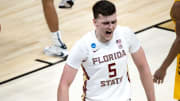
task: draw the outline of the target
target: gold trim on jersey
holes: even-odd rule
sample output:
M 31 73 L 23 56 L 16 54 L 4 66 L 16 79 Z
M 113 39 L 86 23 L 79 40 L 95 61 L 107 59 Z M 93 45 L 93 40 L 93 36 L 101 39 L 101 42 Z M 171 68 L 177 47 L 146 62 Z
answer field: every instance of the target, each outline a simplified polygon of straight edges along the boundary
M 178 54 L 177 57 L 177 65 L 176 70 L 175 79 L 174 92 L 174 98 L 176 99 L 180 99 L 180 54 Z
M 87 86 L 86 88 L 87 84 L 87 80 L 89 80 L 89 77 L 83 65 L 81 65 L 83 72 L 83 82 L 84 80 L 83 89 L 83 93 L 81 97 L 82 101 L 85 101 L 86 94 Z

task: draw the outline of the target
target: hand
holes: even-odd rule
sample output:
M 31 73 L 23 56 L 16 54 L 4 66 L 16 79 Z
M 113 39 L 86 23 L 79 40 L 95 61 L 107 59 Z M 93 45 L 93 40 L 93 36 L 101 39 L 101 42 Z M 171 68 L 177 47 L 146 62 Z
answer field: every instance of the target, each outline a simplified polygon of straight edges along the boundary
M 158 84 L 163 83 L 165 75 L 166 75 L 166 70 L 160 68 L 157 70 L 156 71 L 154 75 L 154 76 L 153 80 L 155 84 L 156 82 Z

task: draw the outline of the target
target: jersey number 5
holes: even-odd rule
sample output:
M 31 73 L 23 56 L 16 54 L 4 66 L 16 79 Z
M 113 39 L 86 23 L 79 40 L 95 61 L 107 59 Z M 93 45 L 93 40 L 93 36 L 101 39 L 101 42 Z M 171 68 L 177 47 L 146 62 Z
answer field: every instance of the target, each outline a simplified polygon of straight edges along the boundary
M 117 75 L 116 70 L 115 68 L 111 68 L 115 65 L 117 64 L 114 63 L 110 63 L 112 64 L 108 64 L 108 69 L 110 74 L 109 77 L 111 78 L 116 76 Z

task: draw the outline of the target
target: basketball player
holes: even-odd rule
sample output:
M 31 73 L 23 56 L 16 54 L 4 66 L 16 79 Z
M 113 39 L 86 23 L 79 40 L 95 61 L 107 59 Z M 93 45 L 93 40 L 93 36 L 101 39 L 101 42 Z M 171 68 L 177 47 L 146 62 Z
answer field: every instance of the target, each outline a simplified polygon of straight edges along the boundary
M 166 74 L 167 69 L 171 63 L 172 63 L 176 56 L 177 56 L 177 65 L 176 70 L 175 81 L 174 94 L 174 98 L 177 99 L 179 100 L 177 101 L 180 101 L 180 0 L 175 0 L 175 1 L 171 9 L 171 13 L 170 14 L 172 18 L 172 19 L 175 23 L 176 27 L 175 26 L 176 34 L 176 38 L 172 45 L 167 57 L 166 57 L 164 61 L 158 70 L 155 72 L 154 77 L 154 82 L 159 84 L 164 82 L 164 78 Z
M 54 6 L 54 0 L 42 0 L 43 9 L 46 21 L 50 30 L 52 33 L 52 35 L 53 45 L 45 48 L 44 51 L 45 54 L 53 56 L 57 56 L 62 57 L 64 58 L 68 56 L 67 48 L 65 44 L 63 43 L 60 30 L 59 29 L 58 17 Z M 62 0 L 59 6 L 61 8 L 71 8 L 73 4 L 73 1 L 71 0 Z
M 97 2 L 93 7 L 93 11 L 94 17 L 93 22 L 95 26 L 95 29 L 88 33 L 78 41 L 72 49 L 67 60 L 67 63 L 65 64 L 63 72 L 58 90 L 58 101 L 69 101 L 69 88 L 80 66 L 83 69 L 85 78 L 83 89 L 84 92 L 83 101 L 131 101 L 131 93 L 130 82 L 128 77 L 127 64 L 128 54 L 130 53 L 136 65 L 140 75 L 142 83 L 146 93 L 148 101 L 155 101 L 154 89 L 152 77 L 143 49 L 140 45 L 140 43 L 133 32 L 129 28 L 117 26 L 117 17 L 116 12 L 115 5 L 109 1 L 103 0 Z

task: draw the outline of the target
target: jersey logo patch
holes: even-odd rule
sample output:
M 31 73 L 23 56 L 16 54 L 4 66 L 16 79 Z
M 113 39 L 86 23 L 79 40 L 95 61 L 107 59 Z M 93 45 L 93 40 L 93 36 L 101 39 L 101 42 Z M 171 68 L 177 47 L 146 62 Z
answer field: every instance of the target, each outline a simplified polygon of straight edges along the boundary
M 96 49 L 96 45 L 97 44 L 93 43 L 91 44 L 91 48 L 93 48 L 93 51 L 94 53 L 98 51 L 98 49 Z
M 94 43 L 92 43 L 91 46 L 91 48 L 96 48 L 96 44 Z
M 122 47 L 121 39 L 117 39 L 119 40 L 116 40 L 116 44 L 117 44 L 119 49 L 122 49 L 123 45 Z

